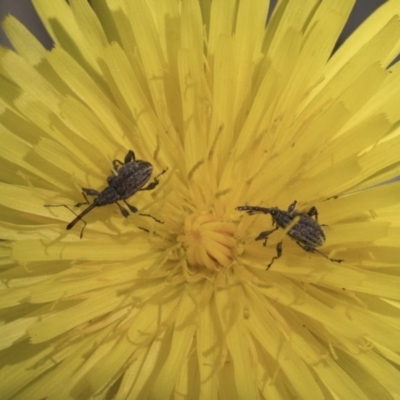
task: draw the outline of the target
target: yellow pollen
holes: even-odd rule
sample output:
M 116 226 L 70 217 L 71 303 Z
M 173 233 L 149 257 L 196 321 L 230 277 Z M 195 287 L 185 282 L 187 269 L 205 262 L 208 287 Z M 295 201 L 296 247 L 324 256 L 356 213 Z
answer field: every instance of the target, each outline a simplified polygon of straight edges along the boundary
M 212 271 L 217 271 L 223 268 L 228 268 L 232 263 L 233 256 L 232 251 L 236 245 L 236 241 L 233 236 L 237 226 L 232 222 L 228 222 L 219 220 L 213 214 L 193 214 L 185 218 L 184 231 L 184 235 L 180 236 L 178 240 L 183 243 L 186 250 L 188 264 L 192 266 L 197 266 L 204 267 Z

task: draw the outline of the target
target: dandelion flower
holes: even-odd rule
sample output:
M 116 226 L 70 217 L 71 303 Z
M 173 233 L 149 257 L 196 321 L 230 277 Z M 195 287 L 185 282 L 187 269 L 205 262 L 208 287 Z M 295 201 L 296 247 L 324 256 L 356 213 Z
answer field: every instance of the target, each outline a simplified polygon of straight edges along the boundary
M 280 1 L 267 24 L 267 1 L 134 1 L 34 0 L 35 6 L 55 45 L 47 52 L 31 33 L 10 15 L 3 24 L 16 52 L 0 48 L 0 153 L 1 271 L 0 391 L 2 399 L 149 399 L 286 399 L 290 398 L 345 399 L 399 398 L 400 366 L 400 280 L 399 275 L 400 183 L 378 185 L 399 175 L 400 67 L 394 60 L 400 49 L 400 2 L 387 1 L 334 53 L 333 48 L 351 10 L 352 0 Z M 127 201 L 140 211 L 124 218 L 115 204 L 96 208 L 84 217 L 87 225 L 80 239 L 81 221 L 68 231 L 65 226 L 73 219 L 74 204 L 83 202 L 81 188 L 105 189 L 114 159 L 122 160 L 130 149 L 153 166 L 152 178 L 168 167 L 155 190 L 138 192 Z M 248 216 L 235 208 L 247 204 L 284 209 L 295 200 L 301 213 L 315 206 L 327 239 L 320 252 L 345 261 L 336 264 L 318 254 L 304 251 L 281 229 L 271 234 L 266 247 L 254 239 L 273 225 L 267 215 Z M 266 271 L 279 241 L 283 241 L 283 255 Z

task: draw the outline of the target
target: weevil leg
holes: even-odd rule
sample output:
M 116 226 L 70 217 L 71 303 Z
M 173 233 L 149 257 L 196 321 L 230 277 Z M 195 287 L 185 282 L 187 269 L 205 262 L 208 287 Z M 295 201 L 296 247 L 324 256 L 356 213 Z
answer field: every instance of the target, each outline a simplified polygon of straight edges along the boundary
M 79 214 L 77 214 L 68 206 L 63 204 L 57 205 L 53 205 L 45 204 L 44 207 L 49 207 L 47 208 L 54 207 L 64 207 L 68 209 L 70 211 L 75 215 L 77 216 Z
M 147 214 L 139 213 L 140 216 L 150 217 L 151 218 L 158 223 L 163 224 L 164 224 L 164 222 L 160 220 L 159 220 L 150 214 Z
M 318 221 L 318 212 L 316 208 L 316 207 L 312 206 L 314 207 L 311 207 L 309 211 L 306 213 L 311 217 L 315 217 L 315 220 Z
M 121 212 L 121 213 L 126 219 L 129 215 L 129 212 L 117 202 L 115 202 L 119 208 Z
M 74 214 L 77 215 L 70 207 L 64 204 L 56 205 L 45 204 L 44 207 L 49 207 L 47 208 L 54 207 L 64 207 L 66 208 Z
M 315 252 L 319 253 L 319 254 L 328 259 L 332 262 L 335 262 L 340 263 L 344 261 L 343 259 L 337 259 L 331 258 L 326 255 L 320 251 L 316 249 L 315 248 Z
M 340 263 L 344 261 L 343 259 L 337 259 L 331 258 L 317 249 L 313 247 L 309 246 L 302 245 L 301 243 L 297 242 L 296 242 L 302 249 L 308 252 L 314 253 L 314 252 L 318 253 L 324 257 L 328 259 L 332 262 L 335 262 Z
M 85 202 L 82 202 L 75 204 L 75 207 L 79 207 L 83 205 L 90 204 L 89 199 L 88 201 L 87 195 L 94 196 L 98 196 L 100 193 L 97 191 L 93 189 L 87 188 L 82 188 L 82 194 L 85 200 Z
M 135 153 L 131 150 L 129 150 L 124 159 L 124 163 L 126 164 L 130 162 L 135 160 Z
M 264 231 L 259 234 L 255 239 L 256 240 L 264 240 L 263 246 L 265 247 L 269 236 L 270 234 L 279 229 L 279 227 L 275 227 L 277 228 L 268 231 Z
M 81 230 L 80 237 L 81 240 L 83 238 L 83 234 L 84 230 L 85 229 L 87 224 L 85 220 L 81 219 L 81 220 L 83 223 L 84 224 Z
M 138 209 L 134 206 L 133 206 L 126 202 L 128 201 L 124 200 L 123 201 L 125 204 L 129 209 L 132 213 L 137 213 L 138 211 Z
M 101 193 L 93 189 L 87 188 L 82 188 L 83 194 L 83 195 L 87 201 L 86 195 L 93 196 L 97 196 Z
M 290 213 L 294 211 L 297 203 L 296 199 L 295 201 L 294 199 L 293 203 L 290 204 L 288 208 L 288 212 Z
M 169 168 L 166 168 L 157 175 L 149 185 L 144 188 L 140 189 L 140 191 L 149 190 L 153 190 L 159 183 L 159 182 L 158 178 L 165 173 L 168 169 Z
M 153 190 L 159 183 L 159 181 L 155 178 L 154 177 L 154 181 L 147 186 L 139 190 L 142 191 L 149 190 Z
M 116 159 L 112 161 L 113 169 L 117 172 L 120 166 L 124 165 L 124 163 L 117 159 Z
M 132 213 L 137 213 L 138 211 L 138 209 L 134 206 L 130 205 L 126 200 L 123 200 L 123 201 L 127 206 Z M 149 214 L 147 214 L 139 213 L 140 216 L 150 217 L 151 218 L 157 222 L 161 224 L 165 223 L 157 219 L 153 216 Z
M 278 243 L 276 247 L 277 254 L 272 259 L 270 263 L 268 264 L 266 269 L 269 270 L 272 265 L 274 262 L 276 260 L 280 258 L 282 254 L 282 241 Z
M 119 167 L 132 161 L 135 160 L 135 153 L 131 150 L 129 150 L 124 159 L 124 162 L 121 161 L 117 159 L 115 159 L 112 161 L 113 169 L 116 171 L 118 171 Z
M 85 229 L 87 224 L 85 220 L 81 219 L 81 220 L 84 224 L 81 230 L 80 237 L 81 240 L 83 238 L 83 234 L 84 230 Z

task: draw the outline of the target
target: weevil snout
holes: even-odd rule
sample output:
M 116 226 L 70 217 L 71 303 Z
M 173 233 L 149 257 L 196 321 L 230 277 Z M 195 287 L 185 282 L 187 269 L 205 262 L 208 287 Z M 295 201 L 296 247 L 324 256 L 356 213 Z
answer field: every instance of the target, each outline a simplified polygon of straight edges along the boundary
M 256 206 L 239 206 L 235 209 L 239 211 L 244 211 L 248 213 L 250 215 L 257 213 L 259 213 L 266 214 L 271 213 L 272 208 L 268 208 Z

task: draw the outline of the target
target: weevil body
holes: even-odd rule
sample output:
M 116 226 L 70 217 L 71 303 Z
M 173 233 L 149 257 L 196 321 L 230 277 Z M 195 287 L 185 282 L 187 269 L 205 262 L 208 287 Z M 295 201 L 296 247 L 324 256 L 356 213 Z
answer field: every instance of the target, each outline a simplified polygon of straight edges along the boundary
M 294 223 L 287 232 L 288 236 L 292 239 L 304 250 L 308 252 L 316 252 L 327 258 L 333 262 L 342 262 L 343 260 L 330 258 L 315 248 L 322 246 L 325 242 L 325 235 L 322 227 L 318 222 L 318 213 L 316 207 L 312 207 L 306 214 L 295 209 L 297 202 L 295 201 L 289 206 L 287 212 L 276 207 L 268 208 L 256 206 L 243 206 L 237 207 L 237 210 L 246 212 L 251 215 L 259 213 L 271 215 L 272 221 L 276 228 L 268 231 L 263 231 L 257 236 L 255 240 L 264 240 L 264 246 L 266 245 L 269 235 L 273 232 L 280 228 L 285 229 Z M 277 244 L 277 254 L 267 266 L 267 270 L 270 268 L 275 260 L 281 257 L 282 251 L 282 241 Z
M 152 190 L 159 184 L 158 177 L 167 171 L 165 169 L 158 175 L 154 179 L 149 185 L 143 187 L 150 178 L 153 168 L 149 162 L 135 159 L 135 155 L 133 151 L 129 150 L 123 162 L 116 160 L 112 160 L 113 168 L 116 174 L 111 174 L 107 179 L 108 186 L 100 192 L 89 188 L 82 188 L 82 192 L 86 202 L 76 204 L 77 207 L 89 203 L 86 196 L 95 196 L 95 200 L 72 221 L 67 225 L 66 229 L 69 230 L 80 220 L 85 224 L 81 232 L 81 238 L 86 224 L 82 218 L 92 210 L 93 208 L 115 203 L 119 208 L 124 217 L 129 217 L 129 212 L 117 201 L 123 201 L 132 213 L 136 213 L 139 209 L 127 203 L 127 199 L 139 191 Z M 55 205 L 45 205 L 52 208 Z M 69 208 L 64 205 L 59 205 L 62 206 Z M 147 214 L 140 214 L 148 216 Z

